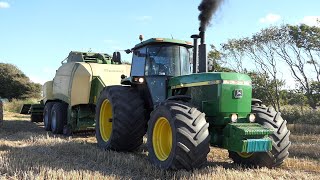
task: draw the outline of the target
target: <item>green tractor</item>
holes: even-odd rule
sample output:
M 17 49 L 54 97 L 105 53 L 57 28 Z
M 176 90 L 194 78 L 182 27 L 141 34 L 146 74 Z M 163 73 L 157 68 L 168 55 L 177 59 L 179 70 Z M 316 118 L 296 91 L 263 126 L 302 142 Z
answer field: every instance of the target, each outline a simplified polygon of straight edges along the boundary
M 195 39 L 193 45 L 185 41 L 171 39 L 153 38 L 142 42 L 126 52 L 133 53 L 130 77 L 122 77 L 121 85 L 105 87 L 101 92 L 97 102 L 96 111 L 96 136 L 98 144 L 101 148 L 119 151 L 135 151 L 143 142 L 143 136 L 147 133 L 147 146 L 151 163 L 164 169 L 185 169 L 189 170 L 199 168 L 206 163 L 210 145 L 216 147 L 227 149 L 230 157 L 236 163 L 252 166 L 278 167 L 288 157 L 290 144 L 289 137 L 290 133 L 286 126 L 286 121 L 282 119 L 279 112 L 265 106 L 258 100 L 252 98 L 252 91 L 251 80 L 248 75 L 237 73 L 216 72 L 208 73 L 207 69 L 206 46 L 204 42 L 204 31 L 190 37 Z M 198 54 L 198 41 L 199 37 L 201 41 Z M 193 48 L 193 59 L 190 55 Z

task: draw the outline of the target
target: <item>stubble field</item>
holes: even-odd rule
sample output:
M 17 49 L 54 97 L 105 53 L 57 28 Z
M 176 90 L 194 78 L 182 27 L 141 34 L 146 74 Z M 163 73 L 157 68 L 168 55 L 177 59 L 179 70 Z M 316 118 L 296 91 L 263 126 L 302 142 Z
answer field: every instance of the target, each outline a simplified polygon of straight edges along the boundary
M 29 116 L 26 116 L 14 113 L 5 112 L 4 117 L 4 122 L 0 130 L 0 179 L 254 179 L 320 179 L 320 126 L 288 125 L 291 130 L 291 137 L 292 144 L 290 150 L 290 156 L 281 167 L 272 169 L 262 168 L 254 168 L 250 169 L 233 164 L 228 157 L 228 151 L 216 148 L 212 148 L 208 156 L 208 163 L 204 168 L 190 172 L 182 170 L 180 171 L 169 171 L 161 170 L 151 165 L 148 160 L 147 154 L 147 149 L 144 143 L 136 153 L 121 153 L 110 151 L 103 151 L 97 147 L 95 138 L 93 134 L 79 135 L 72 137 L 56 136 L 51 133 L 44 131 L 42 123 L 33 123 L 29 122 Z

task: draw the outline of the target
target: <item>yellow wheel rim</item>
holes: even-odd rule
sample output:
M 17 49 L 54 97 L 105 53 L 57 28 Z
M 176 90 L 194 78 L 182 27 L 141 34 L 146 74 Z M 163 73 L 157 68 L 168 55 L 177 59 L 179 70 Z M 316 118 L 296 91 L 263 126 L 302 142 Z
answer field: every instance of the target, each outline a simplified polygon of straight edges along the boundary
M 102 139 L 106 142 L 108 141 L 111 135 L 112 129 L 112 106 L 108 99 L 104 100 L 101 106 L 100 111 L 99 124 L 100 122 L 100 132 Z
M 250 158 L 253 154 L 254 153 L 249 153 L 243 152 L 241 153 L 237 152 L 238 155 L 243 158 Z
M 160 161 L 164 161 L 169 157 L 172 147 L 172 130 L 169 121 L 164 117 L 159 117 L 156 122 L 153 130 L 153 134 L 152 138 L 153 148 L 156 156 Z

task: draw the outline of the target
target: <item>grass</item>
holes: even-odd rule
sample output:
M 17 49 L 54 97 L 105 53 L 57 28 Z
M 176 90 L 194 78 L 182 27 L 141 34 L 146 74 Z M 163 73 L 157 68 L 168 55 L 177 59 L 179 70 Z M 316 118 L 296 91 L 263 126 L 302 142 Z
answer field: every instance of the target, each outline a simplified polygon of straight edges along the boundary
M 25 104 L 34 104 L 38 103 L 39 100 L 34 98 L 30 98 L 32 99 L 27 99 L 23 100 L 13 99 L 9 102 L 5 102 L 3 107 L 4 111 L 11 112 L 19 113 L 24 103 Z
M 291 155 L 280 168 L 269 169 L 265 168 L 255 168 L 249 169 L 233 164 L 228 157 L 228 151 L 216 148 L 212 148 L 208 156 L 208 163 L 206 167 L 192 172 L 182 171 L 167 171 L 159 169 L 149 163 L 145 143 L 136 153 L 121 153 L 110 151 L 104 151 L 97 148 L 96 141 L 93 135 L 79 135 L 71 138 L 60 136 L 56 136 L 44 130 L 41 123 L 33 123 L 29 122 L 29 116 L 21 115 L 10 112 L 5 112 L 5 120 L 3 125 L 0 129 L 0 179 L 109 179 L 250 179 L 318 179 L 320 175 L 320 159 L 319 161 L 320 139 L 319 134 L 306 134 L 293 132 L 291 138 L 292 142 Z

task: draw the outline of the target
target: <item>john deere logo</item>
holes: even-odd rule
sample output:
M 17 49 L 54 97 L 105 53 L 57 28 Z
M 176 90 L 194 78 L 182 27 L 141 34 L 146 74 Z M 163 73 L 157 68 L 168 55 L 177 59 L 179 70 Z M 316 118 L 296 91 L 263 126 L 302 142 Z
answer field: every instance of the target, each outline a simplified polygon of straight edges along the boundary
M 237 89 L 235 90 L 234 91 L 234 98 L 238 98 L 236 99 L 242 98 L 243 94 L 243 93 L 242 89 Z

